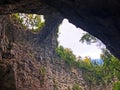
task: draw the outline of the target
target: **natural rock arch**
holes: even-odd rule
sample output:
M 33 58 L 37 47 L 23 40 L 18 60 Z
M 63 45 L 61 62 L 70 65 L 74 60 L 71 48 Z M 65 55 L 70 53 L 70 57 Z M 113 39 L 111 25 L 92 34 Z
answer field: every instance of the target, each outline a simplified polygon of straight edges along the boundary
M 119 42 L 120 36 L 120 13 L 119 15 L 120 9 L 120 1 L 118 0 L 99 0 L 101 1 L 95 0 L 23 0 L 25 1 L 19 0 L 1 0 L 0 5 L 0 15 L 1 13 L 0 20 L 0 61 L 0 74 L 0 89 L 3 90 L 52 90 L 54 85 L 54 82 L 51 83 L 51 80 L 58 78 L 57 80 L 61 79 L 59 82 L 59 90 L 65 90 L 63 89 L 74 83 L 73 82 L 74 78 L 70 78 L 75 74 L 79 76 L 76 80 L 80 83 L 80 85 L 87 89 L 84 90 L 88 90 L 88 88 L 83 78 L 82 79 L 81 71 L 77 70 L 74 71 L 78 73 L 71 72 L 69 68 L 65 67 L 66 66 L 67 66 L 64 61 L 60 62 L 58 57 L 55 56 L 55 49 L 57 44 L 56 42 L 57 32 L 57 28 L 62 21 L 63 17 L 69 19 L 70 22 L 99 38 L 116 57 L 120 58 L 120 40 Z M 17 27 L 16 22 L 14 25 L 13 23 L 10 19 L 8 14 L 15 13 L 17 12 L 24 13 L 34 13 L 42 15 L 44 15 L 46 19 L 46 25 L 41 32 L 42 33 L 34 34 L 30 33 L 29 31 L 25 31 L 22 27 Z M 47 77 L 44 82 L 45 84 L 42 83 L 43 77 L 41 77 L 39 70 L 42 64 L 43 65 L 48 69 Z M 68 81 L 72 83 L 68 84 L 61 82 L 62 81 L 64 77 L 62 77 L 63 75 L 68 76 Z M 45 86 L 41 86 L 41 82 L 43 85 Z
M 63 18 L 59 16 L 59 13 L 53 13 L 49 15 L 45 15 L 45 25 L 46 26 L 41 29 L 40 33 L 35 34 L 21 26 L 21 24 L 16 21 L 11 15 L 1 15 L 0 18 L 1 29 L 0 48 L 0 75 L 0 89 L 3 90 L 66 90 L 72 88 L 73 85 L 77 83 L 78 84 L 85 90 L 88 90 L 89 88 L 86 83 L 82 76 L 82 72 L 80 69 L 76 69 L 72 68 L 63 60 L 61 60 L 55 52 L 55 51 L 57 44 L 57 33 L 59 24 L 61 23 Z

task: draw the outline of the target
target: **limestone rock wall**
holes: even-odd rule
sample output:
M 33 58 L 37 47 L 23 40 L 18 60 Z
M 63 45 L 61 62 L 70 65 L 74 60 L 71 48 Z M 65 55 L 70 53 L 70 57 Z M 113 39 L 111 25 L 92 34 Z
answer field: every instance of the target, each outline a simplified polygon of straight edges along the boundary
M 0 16 L 0 90 L 72 90 L 72 87 L 76 84 L 80 85 L 82 89 L 83 90 L 110 90 L 110 88 L 108 88 L 101 86 L 92 86 L 92 89 L 90 89 L 89 85 L 87 85 L 82 76 L 82 71 L 79 69 L 74 68 L 69 66 L 65 61 L 60 59 L 55 52 L 55 49 L 57 45 L 57 33 L 59 24 L 61 23 L 63 18 L 59 16 L 59 12 L 57 15 L 53 13 L 49 15 L 44 16 L 46 20 L 45 25 L 40 32 L 36 34 L 32 33 L 28 30 L 24 29 L 22 26 L 9 15 Z
M 0 5 L 0 14 L 7 14 L 19 12 L 26 13 L 30 13 L 46 15 L 50 15 L 51 13 L 55 13 L 60 12 L 63 17 L 69 19 L 69 21 L 79 27 L 88 32 L 94 36 L 100 39 L 106 46 L 111 52 L 113 54 L 118 58 L 120 59 L 120 20 L 120 1 L 118 0 L 79 0 L 40 0 L 23 0 L 25 1 L 19 0 L 1 0 Z
M 1 40 L 0 45 L 1 49 L 0 54 L 0 89 L 3 90 L 67 90 L 71 88 L 74 84 L 78 83 L 83 89 L 84 90 L 86 90 L 87 86 L 85 83 L 84 79 L 82 77 L 82 72 L 73 68 L 71 68 L 66 64 L 64 60 L 60 60 L 60 58 L 56 55 L 55 50 L 55 49 L 57 45 L 57 32 L 58 26 L 61 22 L 63 18 L 51 16 L 46 16 L 47 20 L 46 21 L 46 27 L 41 30 L 41 32 L 37 34 L 34 34 L 27 30 L 25 30 L 21 27 L 19 26 L 17 22 L 13 21 L 9 15 L 5 15 L 7 16 L 0 16 Z M 11 48 L 8 48 L 9 44 L 11 44 Z M 49 30 L 51 30 L 50 34 Z M 42 35 L 43 37 L 40 36 Z

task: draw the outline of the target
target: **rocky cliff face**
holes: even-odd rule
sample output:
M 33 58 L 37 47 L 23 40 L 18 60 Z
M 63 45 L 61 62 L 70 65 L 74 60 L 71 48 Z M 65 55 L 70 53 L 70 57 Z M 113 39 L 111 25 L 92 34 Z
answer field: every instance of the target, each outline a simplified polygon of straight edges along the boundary
M 45 15 L 48 15 L 52 13 L 57 13 L 57 12 L 61 13 L 62 16 L 68 19 L 72 23 L 93 35 L 94 36 L 100 39 L 113 54 L 120 59 L 120 48 L 119 50 L 120 42 L 120 12 L 120 1 L 118 0 L 85 0 L 87 1 L 81 0 L 42 0 L 23 0 L 25 1 L 17 0 L 1 0 L 0 5 L 0 14 L 6 14 L 19 12 L 26 13 L 33 13 Z
M 25 30 L 15 21 L 8 15 L 5 16 L 0 16 L 0 28 L 1 34 L 0 51 L 1 49 L 0 56 L 0 89 L 3 90 L 68 90 L 73 87 L 74 84 L 78 84 L 84 89 L 82 90 L 87 90 L 87 86 L 85 83 L 84 79 L 83 79 L 81 70 L 76 70 L 78 69 L 71 68 L 66 64 L 64 60 L 60 60 L 60 59 L 55 53 L 55 49 L 57 45 L 57 33 L 58 25 L 61 23 L 62 19 L 61 17 L 57 17 L 47 16 L 46 25 L 47 31 L 49 32 L 49 29 L 53 31 L 47 34 L 43 28 L 44 31 L 41 30 L 41 32 L 37 34 L 34 34 L 27 30 Z M 49 22 L 53 23 L 54 27 L 53 29 L 52 24 L 47 24 L 47 22 Z M 41 35 L 43 36 L 41 40 Z
M 26 29 L 22 27 L 20 23 L 16 21 L 16 19 L 10 15 L 4 15 L 0 16 L 0 67 L 0 90 L 72 90 L 75 84 L 80 86 L 82 90 L 111 90 L 113 89 L 109 86 L 102 86 L 93 85 L 90 87 L 84 79 L 82 75 L 82 71 L 73 67 L 70 67 L 65 61 L 60 59 L 55 52 L 55 50 L 57 46 L 57 32 L 59 24 L 61 23 L 63 18 L 59 16 L 59 12 L 57 15 L 53 13 L 50 15 L 46 15 L 45 18 L 45 25 L 40 32 L 39 32 L 35 34 Z

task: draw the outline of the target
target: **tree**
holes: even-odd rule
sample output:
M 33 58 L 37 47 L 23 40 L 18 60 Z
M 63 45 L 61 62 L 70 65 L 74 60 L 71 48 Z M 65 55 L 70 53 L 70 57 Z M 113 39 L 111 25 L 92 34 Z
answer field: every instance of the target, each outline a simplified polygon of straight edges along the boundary
M 93 43 L 96 43 L 98 45 L 96 46 L 100 46 L 98 47 L 102 49 L 106 47 L 105 46 L 100 40 L 88 33 L 83 33 L 85 34 L 81 37 L 80 42 L 83 43 L 85 42 L 86 43 L 89 45 Z
M 60 57 L 66 61 L 66 63 L 67 63 L 71 66 L 73 66 L 75 63 L 76 57 L 70 49 L 66 48 L 65 49 L 61 46 L 60 46 L 56 48 L 56 52 Z
M 82 43 L 85 42 L 88 44 L 94 43 L 99 41 L 98 40 L 97 38 L 93 36 L 88 33 L 84 33 L 84 34 L 81 38 L 80 40 Z
M 120 61 L 111 54 L 106 48 L 102 48 L 102 52 L 104 53 L 101 54 L 101 58 L 103 61 L 103 65 L 99 66 L 100 65 L 95 65 L 93 66 L 97 68 L 94 68 L 94 70 L 97 76 L 95 76 L 101 78 L 101 81 L 105 83 L 105 84 L 112 83 L 112 85 L 115 81 L 119 81 L 120 79 L 120 75 L 119 77 L 120 73 L 120 68 L 119 70 L 120 66 Z M 85 42 L 88 44 L 100 42 L 98 43 L 101 43 L 100 40 L 99 40 L 93 36 L 88 33 L 84 34 L 80 40 L 82 43 Z M 94 75 L 93 77 L 95 77 Z M 99 81 L 98 79 L 97 81 Z
M 115 83 L 114 82 L 113 90 L 120 90 L 120 81 L 119 81 Z
M 110 82 L 111 83 L 116 81 L 116 78 L 118 82 L 120 79 L 120 75 L 119 77 L 120 73 L 120 68 L 119 70 L 120 66 L 120 61 L 112 55 L 109 51 L 105 50 L 104 50 L 103 54 L 101 56 L 102 60 L 103 58 L 104 64 L 103 62 L 103 67 L 104 73 L 103 71 L 104 75 L 104 80 L 106 80 L 106 82 Z
M 88 63 L 86 64 L 91 64 L 91 62 L 90 58 L 86 56 L 83 60 L 83 62 Z
M 81 71 L 84 73 L 82 73 L 85 80 L 87 82 L 90 84 L 92 84 L 101 83 L 102 81 L 102 76 L 101 73 L 102 75 L 101 71 L 102 73 L 101 66 L 97 64 L 96 65 L 92 63 L 90 58 L 89 57 L 85 57 L 84 59 L 79 58 L 77 59 L 70 49 L 66 48 L 65 49 L 61 46 L 60 46 L 56 48 L 56 51 L 59 56 L 68 63 L 71 67 L 75 67 L 81 69 Z
M 42 19 L 41 15 L 33 14 L 29 14 L 19 13 L 15 13 L 17 14 L 12 14 L 12 16 L 14 16 L 24 27 L 29 29 L 34 32 L 36 32 L 40 30 L 44 25 L 45 24 L 42 20 Z
M 103 51 L 103 54 L 101 54 L 101 59 L 103 60 L 103 64 L 96 63 L 91 61 L 92 60 L 88 57 L 85 57 L 83 60 L 79 55 L 79 59 L 78 57 L 77 59 L 70 49 L 66 48 L 64 48 L 61 46 L 59 46 L 56 50 L 57 54 L 64 60 L 72 67 L 74 66 L 75 67 L 81 69 L 82 73 L 84 79 L 91 88 L 91 85 L 101 85 L 101 84 L 105 85 L 110 84 L 108 83 L 115 84 L 113 83 L 120 80 L 120 64 L 119 60 L 112 55 L 108 50 L 105 49 L 101 50 Z

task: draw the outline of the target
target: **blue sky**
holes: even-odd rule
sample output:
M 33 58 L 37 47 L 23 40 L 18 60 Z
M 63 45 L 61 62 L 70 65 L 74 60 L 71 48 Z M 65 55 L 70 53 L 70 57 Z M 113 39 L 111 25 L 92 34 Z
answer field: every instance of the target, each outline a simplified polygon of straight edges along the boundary
M 61 45 L 66 48 L 70 48 L 76 56 L 80 56 L 84 58 L 86 56 L 88 56 L 92 58 L 93 59 L 98 59 L 100 58 L 100 54 L 102 53 L 101 49 L 99 47 L 98 48 L 96 43 L 89 45 L 88 45 L 85 43 L 83 43 L 79 42 L 80 39 L 83 34 L 84 33 L 85 33 L 82 29 L 78 28 L 75 27 L 77 26 L 72 25 L 74 24 L 69 23 L 67 19 L 64 19 L 62 24 L 60 25 L 59 30 L 59 34 L 58 32 L 59 36 L 58 39 L 59 45 Z

